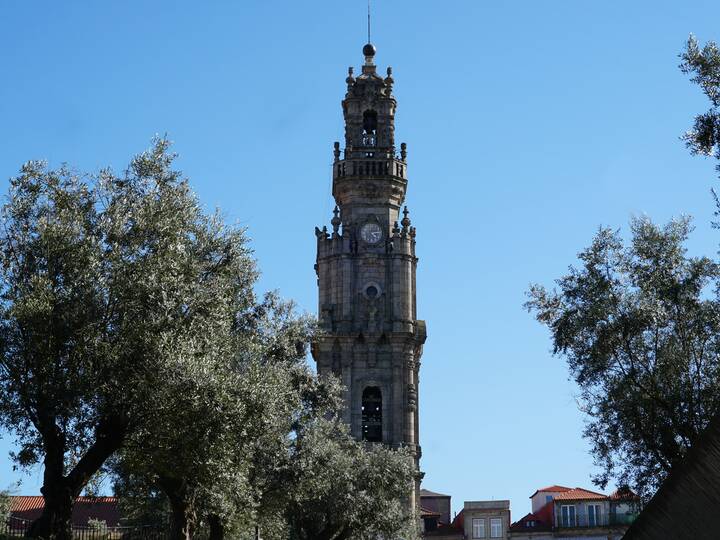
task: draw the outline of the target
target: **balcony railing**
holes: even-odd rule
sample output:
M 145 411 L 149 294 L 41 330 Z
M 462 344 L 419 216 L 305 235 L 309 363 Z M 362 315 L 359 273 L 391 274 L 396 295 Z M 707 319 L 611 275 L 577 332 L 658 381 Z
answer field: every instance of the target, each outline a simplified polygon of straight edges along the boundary
M 351 159 L 339 160 L 334 165 L 333 172 L 334 178 L 341 178 L 347 176 L 393 176 L 401 178 L 406 178 L 406 166 L 404 162 L 396 159 L 371 159 Z
M 638 514 L 623 514 L 616 514 L 593 516 L 585 514 L 577 514 L 574 518 L 566 516 L 564 520 L 561 515 L 556 515 L 556 529 L 581 528 L 596 528 L 603 527 L 626 526 L 630 525 L 636 518 Z

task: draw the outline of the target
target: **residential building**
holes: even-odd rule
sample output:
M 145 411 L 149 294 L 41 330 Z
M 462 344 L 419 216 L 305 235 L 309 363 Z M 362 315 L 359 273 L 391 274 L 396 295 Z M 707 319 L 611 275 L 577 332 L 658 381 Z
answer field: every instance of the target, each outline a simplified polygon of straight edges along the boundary
M 510 500 L 495 500 L 493 501 L 465 501 L 462 513 L 462 519 L 465 539 L 496 539 L 505 540 L 509 538 L 510 520 Z
M 537 512 L 549 502 L 553 500 L 555 496 L 571 490 L 572 488 L 556 485 L 543 488 L 537 490 L 530 496 L 532 512 Z
M 117 527 L 120 523 L 120 513 L 117 497 L 78 497 L 74 504 L 71 518 L 73 527 L 88 527 L 88 520 L 104 521 L 108 527 Z M 40 517 L 44 508 L 44 496 L 11 496 L 11 502 L 10 517 L 16 520 L 29 523 Z
M 458 526 L 454 520 L 451 524 L 450 512 L 451 513 L 451 496 L 430 491 L 426 489 L 420 489 L 420 511 L 423 529 L 423 538 L 431 538 L 434 540 L 464 540 L 464 535 L 462 529 L 462 525 Z
M 421 512 L 425 512 L 429 519 L 434 519 L 436 523 L 428 522 L 426 525 L 426 530 L 434 529 L 441 525 L 449 525 L 451 522 L 451 496 L 435 492 L 425 489 L 420 489 L 420 502 Z
M 510 538 L 520 540 L 547 540 L 558 538 L 577 540 L 619 540 L 637 515 L 639 511 L 639 498 L 629 489 L 619 490 L 608 496 L 604 494 L 581 488 L 569 488 L 562 486 L 551 486 L 537 491 L 531 496 L 532 512 L 524 516 L 510 526 Z

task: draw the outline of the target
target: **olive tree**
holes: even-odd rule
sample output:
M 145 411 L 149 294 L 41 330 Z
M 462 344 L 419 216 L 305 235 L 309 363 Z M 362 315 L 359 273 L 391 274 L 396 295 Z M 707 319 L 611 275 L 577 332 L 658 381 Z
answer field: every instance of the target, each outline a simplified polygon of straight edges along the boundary
M 661 228 L 642 217 L 631 222 L 631 240 L 626 245 L 618 232 L 603 227 L 596 235 L 591 245 L 579 254 L 580 266 L 570 268 L 568 274 L 557 280 L 557 288 L 552 290 L 536 284 L 530 290 L 527 306 L 551 332 L 554 353 L 566 358 L 571 374 L 580 389 L 579 402 L 587 416 L 585 434 L 601 472 L 594 480 L 603 488 L 612 477 L 630 485 L 643 495 L 650 495 L 695 442 L 720 404 L 720 304 L 717 297 L 719 266 L 707 257 L 689 257 L 684 244 L 691 229 L 689 218 L 678 219 Z
M 29 537 L 69 539 L 72 504 L 88 482 L 131 435 L 144 426 L 158 395 L 187 357 L 202 358 L 226 332 L 229 302 L 248 307 L 253 303 L 252 289 L 257 273 L 242 230 L 225 226 L 219 216 L 206 213 L 180 173 L 172 168 L 173 157 L 167 140 L 157 140 L 151 149 L 133 159 L 125 174 L 117 175 L 108 169 L 95 176 L 79 174 L 64 166 L 54 171 L 41 162 L 28 162 L 11 182 L 8 198 L 2 209 L 3 227 L 0 240 L 0 425 L 15 433 L 20 449 L 14 457 L 23 467 L 42 462 L 45 509 L 29 530 Z
M 409 507 L 409 498 L 416 474 L 413 455 L 406 449 L 391 449 L 383 445 L 366 443 L 354 440 L 344 425 L 336 419 L 319 419 L 306 427 L 294 441 L 291 456 L 291 479 L 288 485 L 288 500 L 284 510 L 288 536 L 293 540 L 335 540 L 393 538 L 418 538 L 417 519 L 414 509 Z
M 683 136 L 692 154 L 711 156 L 720 160 L 720 49 L 715 42 L 710 41 L 701 47 L 695 37 L 691 35 L 688 40 L 684 51 L 680 56 L 682 61 L 679 67 L 683 72 L 692 76 L 691 81 L 700 86 L 703 91 L 710 101 L 711 107 L 707 112 L 696 115 L 693 128 Z M 717 167 L 720 173 L 720 162 Z
M 123 469 L 143 479 L 147 486 L 156 486 L 167 496 L 172 512 L 172 538 L 192 538 L 201 523 L 210 529 L 211 538 L 219 539 L 235 527 L 252 524 L 263 490 L 263 481 L 283 460 L 291 432 L 309 385 L 317 387 L 319 382 L 304 364 L 305 345 L 308 341 L 309 321 L 291 316 L 291 306 L 279 302 L 271 295 L 247 312 L 233 312 L 224 342 L 216 338 L 201 357 L 177 355 L 174 372 L 166 377 L 168 384 L 150 407 L 142 428 L 131 436 L 121 455 Z
M 12 500 L 9 492 L 5 490 L 0 490 L 0 531 L 8 521 L 10 517 L 11 508 L 12 504 Z

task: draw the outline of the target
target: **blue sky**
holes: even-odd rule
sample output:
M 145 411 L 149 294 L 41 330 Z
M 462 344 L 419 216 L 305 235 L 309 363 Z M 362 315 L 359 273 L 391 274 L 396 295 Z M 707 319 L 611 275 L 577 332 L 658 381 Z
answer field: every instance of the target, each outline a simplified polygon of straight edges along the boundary
M 418 233 L 418 312 L 429 324 L 420 387 L 422 462 L 426 488 L 450 494 L 457 510 L 464 500 L 511 499 L 515 519 L 529 511 L 528 495 L 549 483 L 590 487 L 594 470 L 564 360 L 551 357 L 549 335 L 522 307 L 530 282 L 548 283 L 562 275 L 601 224 L 626 229 L 630 216 L 646 214 L 660 222 L 680 213 L 695 216 L 697 226 L 690 243 L 692 253 L 716 254 L 720 233 L 711 229 L 713 162 L 689 156 L 679 137 L 707 106 L 705 98 L 677 69 L 678 55 L 690 31 L 703 40 L 720 38 L 718 1 L 665 2 L 659 1 L 517 1 L 513 2 L 376 0 L 373 36 L 380 68 L 394 67 L 398 140 L 408 142 L 410 183 L 407 202 Z M 0 172 L 1 190 L 24 160 L 42 158 L 92 171 L 109 163 L 119 170 L 158 133 L 168 133 L 180 155 L 178 163 L 209 208 L 220 207 L 228 220 L 247 226 L 263 273 L 259 289 L 277 289 L 309 313 L 316 311 L 315 226 L 329 223 L 333 203 L 330 194 L 332 143 L 343 136 L 340 104 L 348 65 L 361 65 L 366 23 L 364 0 L 201 2 L 172 1 L 76 2 L 5 0 L 0 6 Z M 38 493 L 41 471 L 19 477 L 6 456 L 13 440 L 0 439 L 0 488 L 22 478 L 18 493 Z

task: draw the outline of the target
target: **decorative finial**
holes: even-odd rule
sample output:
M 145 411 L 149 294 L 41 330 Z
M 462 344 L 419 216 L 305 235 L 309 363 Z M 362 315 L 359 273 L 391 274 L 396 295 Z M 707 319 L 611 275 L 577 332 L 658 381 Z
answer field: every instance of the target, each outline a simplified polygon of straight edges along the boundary
M 403 212 L 404 217 L 401 222 L 401 224 L 403 228 L 403 233 L 407 233 L 411 224 L 411 220 L 409 218 L 409 211 L 407 207 L 408 206 L 405 206 Z
M 333 211 L 333 217 L 331 221 L 331 223 L 333 227 L 333 233 L 336 234 L 338 233 L 341 222 L 341 220 L 339 216 L 339 209 L 337 205 L 336 205 Z
M 377 50 L 375 46 L 371 43 L 368 42 L 363 48 L 363 54 L 366 58 L 366 61 L 372 61 L 372 59 L 375 55 Z
M 407 147 L 406 143 L 401 143 L 401 158 L 404 162 L 406 160 L 407 154 Z
M 338 161 L 339 160 L 341 151 L 340 150 L 340 144 L 337 140 L 335 143 L 334 141 L 334 155 L 335 161 Z
M 387 76 L 385 79 L 385 83 L 389 86 L 393 86 L 391 85 L 395 82 L 392 76 L 392 67 L 388 67 L 387 70 Z

